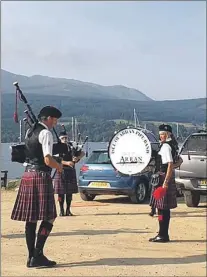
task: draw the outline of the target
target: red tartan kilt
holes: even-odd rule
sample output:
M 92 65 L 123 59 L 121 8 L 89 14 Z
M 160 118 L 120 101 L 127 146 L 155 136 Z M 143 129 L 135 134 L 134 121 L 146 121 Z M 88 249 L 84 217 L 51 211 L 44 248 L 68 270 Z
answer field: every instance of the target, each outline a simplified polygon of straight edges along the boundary
M 154 187 L 152 187 L 151 197 L 149 205 L 152 207 L 159 209 L 173 209 L 177 207 L 177 197 L 175 181 L 175 180 L 173 176 L 168 183 L 168 187 L 167 192 L 165 196 L 158 200 L 155 199 L 153 195 L 153 193 L 156 188 Z M 160 178 L 160 183 L 163 184 L 165 177 L 165 175 L 161 175 Z
M 55 219 L 57 216 L 56 208 L 55 204 L 54 193 L 51 176 L 44 172 L 25 172 L 22 177 L 20 185 L 17 196 L 11 216 L 11 219 L 21 221 L 34 221 L 43 220 L 47 221 L 48 220 Z
M 53 182 L 55 195 L 56 194 L 70 194 L 77 193 L 78 191 L 77 181 L 75 168 L 67 167 L 67 169 L 64 169 L 62 173 L 56 172 Z

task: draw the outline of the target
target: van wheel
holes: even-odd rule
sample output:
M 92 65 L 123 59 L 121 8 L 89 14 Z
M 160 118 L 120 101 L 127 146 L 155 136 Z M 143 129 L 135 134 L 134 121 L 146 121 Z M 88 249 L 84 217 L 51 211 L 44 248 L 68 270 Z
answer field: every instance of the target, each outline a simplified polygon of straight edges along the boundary
M 137 184 L 135 190 L 135 194 L 131 196 L 130 197 L 132 203 L 137 204 L 143 203 L 146 199 L 147 198 L 147 194 L 148 188 L 146 182 L 142 181 L 141 182 Z
M 82 200 L 87 201 L 93 201 L 96 195 L 92 195 L 81 192 L 80 191 L 80 195 L 82 199 Z
M 184 192 L 184 196 L 185 202 L 188 207 L 197 207 L 199 204 L 200 200 L 200 196 L 199 192 L 191 191 L 186 191 L 188 192 Z

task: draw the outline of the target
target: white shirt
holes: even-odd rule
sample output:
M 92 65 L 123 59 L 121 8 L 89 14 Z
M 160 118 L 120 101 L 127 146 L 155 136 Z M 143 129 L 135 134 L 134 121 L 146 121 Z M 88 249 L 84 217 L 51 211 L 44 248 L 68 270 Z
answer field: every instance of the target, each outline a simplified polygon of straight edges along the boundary
M 172 149 L 170 145 L 166 143 L 164 143 L 161 148 L 159 152 L 158 153 L 160 156 L 161 154 L 162 164 L 166 164 L 170 162 L 173 162 L 172 151 Z
M 44 157 L 48 155 L 51 155 L 52 157 L 53 147 L 53 138 L 52 134 L 49 130 L 47 126 L 44 123 L 40 122 L 38 123 L 40 124 L 46 128 L 47 129 L 43 129 L 39 134 L 38 139 L 40 144 L 42 144 L 42 148 L 43 154 Z

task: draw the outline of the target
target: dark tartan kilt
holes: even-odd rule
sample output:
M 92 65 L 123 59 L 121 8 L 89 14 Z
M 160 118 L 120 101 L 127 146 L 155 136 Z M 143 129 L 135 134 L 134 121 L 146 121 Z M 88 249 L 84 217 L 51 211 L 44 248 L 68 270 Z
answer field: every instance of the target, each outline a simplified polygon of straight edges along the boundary
M 70 194 L 77 193 L 78 191 L 77 180 L 76 176 L 76 172 L 75 168 L 67 167 L 68 168 L 64 169 L 62 173 L 56 172 L 53 182 L 55 194 Z
M 152 187 L 151 197 L 149 205 L 152 207 L 163 210 L 164 209 L 173 209 L 177 207 L 177 199 L 176 186 L 174 176 L 172 176 L 172 177 L 168 183 L 168 187 L 167 192 L 165 196 L 158 200 L 156 200 L 153 196 L 153 192 L 154 192 L 156 188 L 154 187 Z M 165 175 L 161 175 L 160 178 L 160 184 L 163 184 L 165 177 Z
M 39 172 L 33 171 L 35 172 L 24 172 L 21 181 L 17 196 L 12 213 L 11 219 L 21 221 L 35 221 L 42 220 L 46 221 L 57 218 L 56 206 L 55 205 L 54 193 L 51 176 L 47 173 L 43 172 Z

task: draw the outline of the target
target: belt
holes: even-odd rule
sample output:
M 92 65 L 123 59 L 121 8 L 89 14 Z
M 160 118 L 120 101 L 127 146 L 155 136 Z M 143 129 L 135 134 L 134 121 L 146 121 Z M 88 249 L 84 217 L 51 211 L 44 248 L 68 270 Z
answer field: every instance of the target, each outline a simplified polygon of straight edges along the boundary
M 52 170 L 53 169 L 48 168 L 43 166 L 43 167 L 36 165 L 30 165 L 26 166 L 25 172 L 43 172 L 48 173 L 50 174 Z
M 165 175 L 167 173 L 165 172 L 159 171 L 159 173 L 158 171 L 159 175 Z

